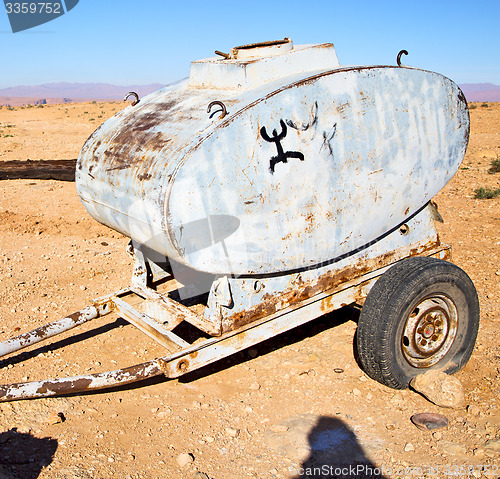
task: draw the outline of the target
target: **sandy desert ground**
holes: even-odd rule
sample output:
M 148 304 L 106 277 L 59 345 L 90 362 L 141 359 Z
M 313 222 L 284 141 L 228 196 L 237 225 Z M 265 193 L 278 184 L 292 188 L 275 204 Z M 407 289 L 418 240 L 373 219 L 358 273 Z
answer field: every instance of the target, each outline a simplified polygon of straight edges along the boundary
M 437 225 L 442 241 L 453 246 L 453 261 L 468 273 L 478 289 L 481 308 L 481 324 L 477 344 L 469 364 L 456 374 L 466 389 L 466 408 L 440 409 L 412 390 L 395 391 L 368 379 L 356 362 L 352 349 L 357 316 L 352 310 L 335 313 L 178 380 L 156 380 L 103 393 L 0 404 L 0 479 L 59 478 L 178 478 L 182 479 L 291 478 L 314 463 L 331 465 L 369 461 L 373 470 L 347 471 L 338 477 L 434 478 L 439 477 L 500 477 L 500 260 L 500 198 L 475 200 L 474 189 L 483 186 L 500 188 L 500 173 L 488 174 L 491 161 L 500 157 L 500 104 L 475 104 L 471 111 L 471 137 L 466 158 L 454 178 L 435 199 L 446 223 Z M 0 340 L 8 338 L 80 309 L 91 299 L 127 286 L 132 264 L 125 250 L 128 239 L 91 219 L 80 204 L 73 182 L 25 179 L 0 181 Z M 118 318 L 107 316 L 62 336 L 49 348 L 40 346 L 0 361 L 0 383 L 8 383 L 116 369 L 161 355 L 161 348 Z M 102 122 L 123 107 L 122 103 L 86 103 L 0 109 L 0 161 L 76 159 L 85 139 Z M 434 411 L 448 416 L 449 427 L 432 432 L 419 430 L 409 421 L 413 413 Z M 331 469 L 318 477 L 337 477 Z M 182 467 L 178 462 L 184 458 L 190 463 Z

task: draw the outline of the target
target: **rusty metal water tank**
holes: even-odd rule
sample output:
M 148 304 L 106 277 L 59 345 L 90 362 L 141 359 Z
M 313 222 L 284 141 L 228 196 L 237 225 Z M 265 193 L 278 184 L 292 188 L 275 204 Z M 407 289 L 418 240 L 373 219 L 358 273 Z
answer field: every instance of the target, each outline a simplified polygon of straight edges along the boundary
M 86 209 L 95 219 L 174 260 L 195 270 L 216 274 L 269 274 L 310 267 L 349 253 L 378 238 L 419 211 L 451 179 L 463 159 L 468 142 L 469 122 L 466 100 L 457 85 L 440 74 L 409 67 L 391 66 L 340 66 L 333 44 L 295 45 L 288 39 L 233 48 L 228 54 L 192 62 L 189 78 L 150 94 L 112 117 L 96 130 L 86 142 L 79 157 L 76 178 L 78 193 Z

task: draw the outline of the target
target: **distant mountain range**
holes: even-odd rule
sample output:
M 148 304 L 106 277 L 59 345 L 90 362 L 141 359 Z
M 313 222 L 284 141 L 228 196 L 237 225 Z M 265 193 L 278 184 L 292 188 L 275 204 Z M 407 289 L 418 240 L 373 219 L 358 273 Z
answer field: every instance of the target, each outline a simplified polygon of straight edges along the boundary
M 140 97 L 144 96 L 164 86 L 163 84 L 136 85 L 120 86 L 102 83 L 73 83 L 61 82 L 32 86 L 22 86 L 0 89 L 0 105 L 9 105 L 16 106 L 30 103 L 35 104 L 96 100 L 122 100 L 127 92 L 134 91 L 138 93 Z M 460 86 L 468 101 L 485 101 L 496 102 L 500 101 L 500 86 L 489 83 L 460 84 Z
M 144 96 L 165 86 L 159 83 L 144 85 L 134 85 L 120 86 L 102 83 L 75 83 L 61 82 L 59 83 L 52 83 L 34 86 L 18 86 L 2 89 L 0 89 L 0 105 L 10 104 L 14 106 L 31 103 L 32 104 L 96 100 L 122 100 L 128 91 L 136 91 L 140 97 Z M 23 101 L 25 99 L 30 101 Z
M 500 102 L 500 86 L 495 84 L 487 83 L 475 83 L 473 84 L 461 84 L 460 86 L 467 100 L 471 102 L 473 101 L 494 102 Z

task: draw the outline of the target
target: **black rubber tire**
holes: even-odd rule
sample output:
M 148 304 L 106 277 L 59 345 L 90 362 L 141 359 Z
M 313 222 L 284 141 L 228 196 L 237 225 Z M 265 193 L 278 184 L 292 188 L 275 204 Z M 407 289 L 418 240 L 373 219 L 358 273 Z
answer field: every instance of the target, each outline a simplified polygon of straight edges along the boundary
M 450 375 L 462 368 L 469 360 L 474 347 L 479 325 L 479 303 L 477 293 L 473 283 L 466 273 L 454 264 L 439 259 L 426 257 L 416 257 L 403 260 L 386 271 L 376 282 L 370 291 L 362 308 L 358 324 L 356 343 L 359 360 L 366 373 L 372 378 L 385 385 L 395 389 L 406 389 L 412 378 L 431 369 L 441 369 Z M 448 344 L 442 346 L 439 354 L 432 355 L 436 363 L 429 366 L 410 363 L 420 361 L 408 356 L 408 330 L 411 320 L 418 312 L 418 305 L 429 304 L 435 298 L 442 298 L 452 307 L 456 334 L 449 334 Z

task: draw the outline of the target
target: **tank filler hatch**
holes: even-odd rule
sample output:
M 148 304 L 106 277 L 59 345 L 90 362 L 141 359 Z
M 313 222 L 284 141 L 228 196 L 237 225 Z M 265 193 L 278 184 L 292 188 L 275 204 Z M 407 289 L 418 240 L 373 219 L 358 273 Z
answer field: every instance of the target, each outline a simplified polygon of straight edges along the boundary
M 339 62 L 333 44 L 329 43 L 321 44 L 294 45 L 290 37 L 281 40 L 237 46 L 231 49 L 229 53 L 216 51 L 217 56 L 191 62 L 189 81 L 189 86 L 193 88 L 206 88 L 240 90 L 250 89 L 272 80 L 302 73 L 332 70 L 339 67 Z

